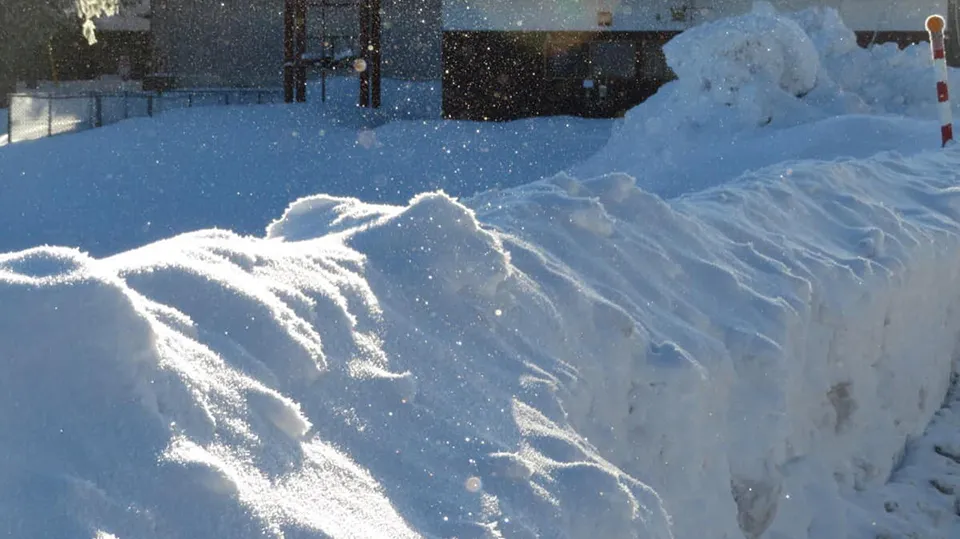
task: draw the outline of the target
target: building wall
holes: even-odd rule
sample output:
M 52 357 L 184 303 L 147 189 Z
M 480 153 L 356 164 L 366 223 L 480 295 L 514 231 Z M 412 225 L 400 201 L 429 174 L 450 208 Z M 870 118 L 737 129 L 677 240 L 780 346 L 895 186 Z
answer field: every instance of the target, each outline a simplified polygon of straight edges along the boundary
M 176 75 L 182 85 L 196 86 L 203 85 L 275 86 L 281 85 L 283 39 L 283 0 L 153 0 L 151 23 L 158 60 L 158 72 Z M 441 38 L 440 31 L 441 0 L 382 0 L 383 22 L 383 75 L 389 77 L 412 78 L 439 78 Z M 357 22 L 354 16 L 337 16 L 335 9 L 329 18 L 333 27 L 339 19 L 340 33 L 357 34 Z M 319 8 L 310 8 L 308 34 L 319 34 Z M 319 44 L 310 41 L 311 50 Z
M 683 0 L 604 0 L 604 5 L 614 13 L 611 26 L 602 28 L 597 23 L 598 0 L 446 0 L 444 7 L 442 99 L 443 115 L 447 118 L 474 120 L 510 120 L 522 117 L 544 115 L 617 116 L 649 97 L 664 83 L 673 78 L 662 51 L 663 45 L 681 30 L 705 20 L 749 11 L 752 0 L 729 0 L 711 3 L 715 9 L 681 10 Z M 858 44 L 895 42 L 902 46 L 927 39 L 922 20 L 937 9 L 936 2 L 924 0 L 905 6 L 885 0 L 872 4 L 891 8 L 867 10 L 853 26 Z M 798 10 L 812 3 L 799 0 L 780 0 L 774 3 L 787 10 Z M 850 9 L 850 0 L 836 0 L 835 7 Z
M 175 75 L 181 84 L 189 86 L 218 85 L 248 86 L 279 85 L 282 60 L 283 0 L 224 0 L 215 2 L 208 0 L 153 0 L 151 22 L 156 52 L 157 72 Z
M 424 79 L 439 79 L 441 74 L 442 5 L 444 0 L 381 0 L 382 6 L 384 26 L 382 34 L 383 58 L 383 75 L 389 77 Z
M 444 30 L 555 31 L 588 31 L 597 29 L 597 11 L 602 7 L 613 12 L 613 24 L 609 29 L 626 31 L 679 30 L 701 22 L 748 12 L 755 0 L 445 0 L 443 8 Z M 855 30 L 923 30 L 924 19 L 933 12 L 945 13 L 947 0 L 769 0 L 777 9 L 796 10 L 815 5 L 837 7 L 847 25 Z M 683 20 L 675 20 L 674 12 L 684 12 Z
M 383 75 L 387 77 L 439 79 L 442 73 L 442 30 L 469 31 L 596 31 L 598 6 L 603 5 L 614 13 L 611 31 L 676 31 L 700 22 L 749 10 L 753 0 L 381 0 L 383 15 Z M 153 0 L 151 24 L 158 61 L 157 71 L 176 74 L 184 85 L 279 86 L 281 79 L 283 29 L 283 0 Z M 826 0 L 815 2 L 808 0 L 772 0 L 773 5 L 787 9 L 798 9 L 815 4 L 836 6 L 854 30 L 922 30 L 924 17 L 933 12 L 944 12 L 946 0 Z

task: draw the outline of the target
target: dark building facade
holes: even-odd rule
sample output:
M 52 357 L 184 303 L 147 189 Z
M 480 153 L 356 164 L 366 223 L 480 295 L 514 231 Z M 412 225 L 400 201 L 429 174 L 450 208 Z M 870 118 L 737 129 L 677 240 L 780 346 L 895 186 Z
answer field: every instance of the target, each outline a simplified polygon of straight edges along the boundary
M 674 76 L 664 60 L 663 45 L 686 28 L 704 22 L 749 11 L 749 0 L 608 0 L 604 1 L 478 0 L 445 0 L 442 40 L 443 88 L 442 112 L 445 118 L 473 120 L 508 120 L 527 116 L 550 115 L 571 115 L 593 117 L 616 117 L 649 97 Z M 776 7 L 795 10 L 815 5 L 836 7 L 855 34 L 860 46 L 894 41 L 901 47 L 928 39 L 923 27 L 924 18 L 938 9 L 939 1 L 929 0 L 907 3 L 890 1 L 882 6 L 862 0 L 790 1 L 772 1 Z

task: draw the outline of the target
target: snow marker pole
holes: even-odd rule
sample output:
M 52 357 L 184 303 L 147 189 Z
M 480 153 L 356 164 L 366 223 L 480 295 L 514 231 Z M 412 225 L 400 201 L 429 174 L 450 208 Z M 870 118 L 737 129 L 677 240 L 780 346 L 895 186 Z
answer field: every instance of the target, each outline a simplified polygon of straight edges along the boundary
M 937 89 L 939 117 L 941 122 L 941 129 L 942 147 L 953 139 L 952 120 L 952 113 L 949 100 L 947 64 L 945 58 L 944 32 L 945 22 L 942 16 L 934 14 L 928 17 L 924 23 L 929 34 L 934 67 L 937 78 Z

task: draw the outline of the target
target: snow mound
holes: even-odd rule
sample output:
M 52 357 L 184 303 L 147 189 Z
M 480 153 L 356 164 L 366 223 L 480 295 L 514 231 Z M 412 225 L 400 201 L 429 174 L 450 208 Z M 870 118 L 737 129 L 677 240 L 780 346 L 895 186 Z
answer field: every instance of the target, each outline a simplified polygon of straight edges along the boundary
M 644 189 L 669 198 L 725 183 L 747 172 L 790 160 L 807 159 L 866 158 L 883 151 L 896 150 L 906 155 L 939 146 L 935 83 L 927 44 L 919 44 L 900 50 L 894 43 L 860 49 L 853 31 L 846 27 L 835 8 L 816 7 L 797 12 L 779 12 L 766 3 L 757 3 L 752 12 L 688 29 L 665 45 L 666 60 L 678 76 L 645 102 L 629 110 L 605 148 L 567 172 L 580 178 L 619 172 L 631 174 Z
M 664 48 L 668 64 L 678 77 L 685 90 L 694 94 L 702 93 L 725 105 L 743 107 L 757 101 L 757 93 L 776 88 L 793 96 L 802 97 L 814 88 L 820 66 L 818 53 L 807 33 L 794 21 L 787 16 L 779 15 L 769 3 L 758 3 L 752 12 L 739 17 L 724 19 L 691 28 L 670 41 Z
M 0 471 L 0 530 L 15 537 L 256 537 L 322 529 L 336 537 L 369 537 L 383 532 L 392 537 L 414 537 L 366 472 L 331 446 L 303 437 L 311 425 L 293 402 L 224 363 L 214 351 L 189 337 L 195 327 L 177 311 L 144 299 L 102 263 L 73 250 L 44 248 L 0 256 L 0 364 L 5 374 L 0 379 L 0 424 L 4 459 Z
M 861 48 L 853 31 L 844 24 L 837 10 L 831 7 L 814 7 L 795 12 L 779 12 L 768 2 L 757 2 L 750 13 L 696 26 L 675 37 L 664 47 L 667 63 L 679 78 L 662 90 L 675 100 L 681 95 L 686 96 L 687 115 L 712 116 L 720 113 L 711 110 L 719 105 L 737 111 L 744 122 L 741 127 L 784 126 L 819 120 L 836 114 L 889 113 L 927 118 L 935 118 L 936 94 L 928 44 L 923 43 L 900 49 L 893 42 Z
M 3 447 L 12 466 L 2 468 L 8 498 L 0 515 L 2 526 L 26 536 L 246 537 L 300 534 L 350 537 L 431 535 L 469 537 L 599 536 L 669 538 L 669 523 L 656 493 L 599 457 L 596 449 L 570 427 L 555 391 L 559 378 L 573 375 L 562 363 L 541 367 L 511 353 L 496 321 L 510 316 L 499 293 L 513 274 L 498 235 L 481 229 L 472 212 L 443 194 L 428 194 L 391 211 L 373 227 L 361 220 L 342 231 L 302 242 L 244 238 L 220 230 L 189 234 L 98 262 L 71 250 L 43 249 L 4 256 L 0 297 L 8 309 L 0 327 L 4 349 L 18 351 L 3 361 L 10 385 L 3 417 L 9 432 L 30 433 Z M 300 201 L 272 229 L 291 231 L 309 206 L 320 224 L 331 223 L 330 204 Z M 379 210 L 345 198 L 333 205 L 334 221 Z M 60 519 L 41 519 L 36 511 L 50 509 L 49 496 L 64 500 Z

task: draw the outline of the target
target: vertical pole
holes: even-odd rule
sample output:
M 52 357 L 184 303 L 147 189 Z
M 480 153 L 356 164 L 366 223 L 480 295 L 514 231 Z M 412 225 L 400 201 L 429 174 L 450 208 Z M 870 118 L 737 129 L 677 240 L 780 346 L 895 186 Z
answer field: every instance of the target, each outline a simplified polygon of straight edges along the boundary
M 947 142 L 953 139 L 952 124 L 952 112 L 950 107 L 948 85 L 948 74 L 944 48 L 944 36 L 945 20 L 939 15 L 931 15 L 925 20 L 925 25 L 930 37 L 930 43 L 934 69 L 937 77 L 937 86 L 938 108 L 941 125 L 941 132 L 942 146 L 946 146 Z
M 293 0 L 284 0 L 284 51 L 283 74 L 284 100 L 287 103 L 292 103 L 294 99 L 294 41 L 293 37 L 294 33 L 294 13 Z
M 296 9 L 295 16 L 295 32 L 294 37 L 295 49 L 294 54 L 296 65 L 295 74 L 296 86 L 295 90 L 297 102 L 306 102 L 306 66 L 303 62 L 303 57 L 306 52 L 307 44 L 306 24 L 307 8 L 307 0 L 294 0 Z
M 370 107 L 370 63 L 371 57 L 369 49 L 371 44 L 370 35 L 370 24 L 371 0 L 360 0 L 359 7 L 360 37 L 359 35 L 360 57 L 362 61 L 360 64 L 359 81 L 360 90 L 359 101 L 359 107 Z
M 53 136 L 52 127 L 52 119 L 53 97 L 49 95 L 47 97 L 48 119 L 47 117 L 48 123 L 48 136 Z
M 381 62 L 382 58 L 381 17 L 381 0 L 371 0 L 371 12 L 370 39 L 372 48 L 371 53 L 371 60 L 369 64 L 369 68 L 371 72 L 371 86 L 370 90 L 371 108 L 379 108 L 381 104 Z

